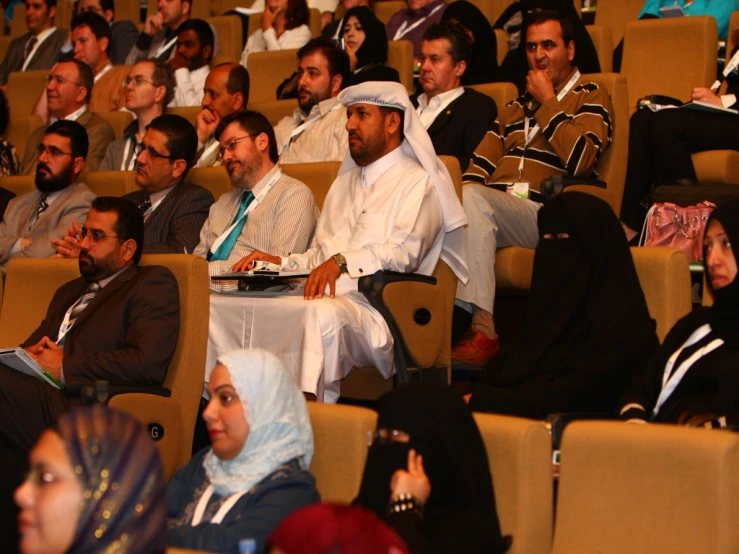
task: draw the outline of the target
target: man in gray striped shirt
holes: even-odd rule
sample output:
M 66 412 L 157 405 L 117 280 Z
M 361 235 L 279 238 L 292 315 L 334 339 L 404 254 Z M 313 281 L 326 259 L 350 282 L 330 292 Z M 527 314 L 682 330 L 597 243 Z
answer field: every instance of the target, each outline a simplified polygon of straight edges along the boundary
M 226 116 L 219 124 L 215 134 L 220 144 L 223 162 L 235 189 L 223 195 L 210 209 L 209 217 L 201 229 L 200 243 L 193 253 L 208 259 L 210 276 L 231 272 L 235 263 L 254 251 L 303 253 L 308 249 L 312 241 L 318 217 L 318 209 L 313 195 L 306 185 L 284 174 L 280 168 L 274 132 L 266 117 L 254 111 L 239 111 Z M 236 290 L 236 281 L 211 281 L 211 288 L 218 290 Z

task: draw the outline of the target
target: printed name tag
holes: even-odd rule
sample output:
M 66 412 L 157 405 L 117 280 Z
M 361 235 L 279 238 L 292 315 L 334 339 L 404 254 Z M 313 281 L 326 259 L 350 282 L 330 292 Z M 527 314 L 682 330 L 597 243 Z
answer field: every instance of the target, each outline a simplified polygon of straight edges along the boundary
M 529 199 L 529 190 L 530 186 L 529 182 L 514 182 L 516 183 L 508 184 L 506 192 L 523 199 Z

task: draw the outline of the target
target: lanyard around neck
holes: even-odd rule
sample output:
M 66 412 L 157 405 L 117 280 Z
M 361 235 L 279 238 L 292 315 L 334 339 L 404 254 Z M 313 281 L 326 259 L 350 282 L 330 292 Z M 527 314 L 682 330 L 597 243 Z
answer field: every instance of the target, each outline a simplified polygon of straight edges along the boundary
M 254 198 L 242 215 L 227 228 L 215 241 L 210 248 L 210 252 L 215 253 L 223 242 L 224 242 L 234 228 L 255 209 L 271 189 L 272 189 L 282 176 L 282 170 L 278 167 L 274 175 L 267 185 L 264 186 Z M 246 194 L 245 190 L 242 194 Z
M 439 10 L 447 5 L 443 3 L 434 8 L 428 15 L 423 17 L 409 26 L 407 20 L 403 22 L 403 23 L 396 32 L 393 40 L 400 40 L 404 36 L 409 33 L 420 25 L 433 15 Z
M 524 132 L 525 141 L 519 165 L 519 182 L 522 178 L 525 161 L 525 157 L 526 149 L 538 132 L 540 128 L 538 122 L 529 132 L 530 118 L 525 115 Z M 561 101 L 564 97 L 574 86 L 581 76 L 582 75 L 577 69 L 568 82 L 557 95 L 557 100 Z
M 239 501 L 241 497 L 250 492 L 247 490 L 231 495 L 222 505 L 213 518 L 208 522 L 211 524 L 221 524 L 225 516 L 235 505 Z M 197 505 L 191 524 L 192 528 L 200 524 L 208 502 L 213 495 L 214 489 L 210 484 L 201 497 Z
M 672 370 L 677 359 L 684 349 L 698 342 L 707 336 L 711 332 L 711 328 L 709 324 L 705 324 L 699 327 L 677 351 L 672 354 L 667 363 L 664 370 L 662 383 L 663 385 L 652 413 L 653 417 L 657 415 L 663 404 L 668 400 L 687 372 L 695 363 L 699 359 L 705 356 L 718 348 L 724 344 L 723 340 L 719 338 L 715 339 L 686 359 L 680 365 L 673 373 Z

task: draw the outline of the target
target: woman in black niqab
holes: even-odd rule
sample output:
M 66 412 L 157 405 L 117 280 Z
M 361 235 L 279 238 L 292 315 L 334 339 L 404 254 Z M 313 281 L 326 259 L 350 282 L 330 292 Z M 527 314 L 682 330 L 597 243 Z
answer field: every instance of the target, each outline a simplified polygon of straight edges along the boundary
M 538 212 L 539 242 L 535 254 L 532 282 L 521 333 L 485 370 L 482 382 L 472 383 L 469 405 L 474 410 L 537 418 L 560 412 L 613 412 L 620 396 L 634 375 L 642 371 L 658 344 L 654 322 L 650 317 L 623 229 L 609 205 L 594 196 L 577 192 L 568 192 L 552 197 Z
M 493 26 L 494 29 L 505 29 L 509 37 L 509 50 L 497 73 L 496 82 L 513 82 L 523 95 L 526 91 L 526 79 L 529 69 L 526 56 L 525 43 L 527 27 L 527 12 L 538 10 L 553 10 L 560 13 L 572 22 L 574 29 L 575 55 L 572 65 L 577 67 L 582 74 L 597 73 L 601 72 L 598 56 L 593 42 L 574 5 L 573 0 L 520 0 L 509 5 Z
M 495 81 L 498 68 L 497 55 L 497 42 L 494 31 L 483 13 L 473 3 L 466 1 L 457 1 L 449 4 L 442 17 L 442 21 L 455 21 L 464 27 L 472 35 L 473 47 L 473 56 L 461 78 L 461 86 L 467 86 L 484 83 L 490 83 Z
M 646 370 L 635 379 L 633 386 L 622 398 L 620 412 L 623 419 L 638 419 L 666 423 L 708 424 L 718 426 L 739 426 L 739 280 L 735 275 L 731 282 L 717 288 L 710 276 L 719 273 L 726 280 L 731 272 L 728 265 L 732 264 L 735 272 L 737 263 L 737 247 L 733 246 L 739 244 L 739 200 L 734 200 L 716 208 L 709 217 L 704 245 L 704 269 L 707 274 L 706 283 L 714 299 L 713 305 L 692 311 L 675 324 L 662 345 L 651 359 Z M 671 377 L 681 375 L 681 365 L 686 372 L 670 386 L 664 387 L 664 376 Z M 724 251 L 717 262 L 709 253 L 709 245 Z M 724 236 L 713 224 L 717 221 L 723 229 Z M 663 387 L 669 390 L 673 384 L 672 391 L 663 393 Z
M 501 537 L 487 455 L 481 436 L 471 412 L 459 395 L 447 386 L 435 383 L 418 382 L 399 387 L 381 397 L 378 403 L 378 430 L 399 431 L 408 435 L 408 442 L 375 440 L 370 447 L 358 496 L 354 502 L 376 513 L 398 531 L 415 554 L 494 554 L 506 552 L 511 539 Z M 423 457 L 423 465 L 431 485 L 431 493 L 420 517 L 412 512 L 388 513 L 391 478 L 397 470 L 406 468 L 410 448 Z

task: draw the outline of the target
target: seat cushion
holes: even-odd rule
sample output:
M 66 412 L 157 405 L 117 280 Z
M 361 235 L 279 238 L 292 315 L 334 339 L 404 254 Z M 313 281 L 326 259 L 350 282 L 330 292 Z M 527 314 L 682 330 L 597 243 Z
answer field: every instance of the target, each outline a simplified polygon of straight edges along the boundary
M 509 247 L 497 250 L 495 267 L 496 285 L 499 290 L 528 290 L 531 285 L 534 257 L 535 250 L 517 247 Z
M 697 153 L 692 155 L 692 159 L 696 173 L 699 182 L 706 183 L 715 183 L 726 184 L 739 183 L 739 152 L 732 150 L 717 150 Z

